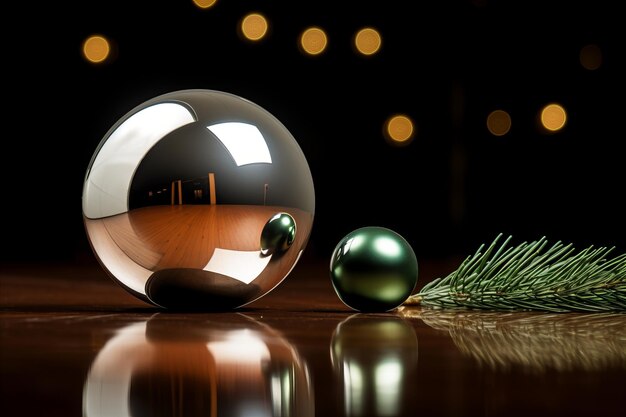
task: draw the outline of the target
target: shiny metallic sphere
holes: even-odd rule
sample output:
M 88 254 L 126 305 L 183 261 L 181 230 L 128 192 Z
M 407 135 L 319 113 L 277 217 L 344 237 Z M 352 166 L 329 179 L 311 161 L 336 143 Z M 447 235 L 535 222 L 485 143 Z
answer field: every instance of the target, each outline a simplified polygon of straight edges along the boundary
M 331 257 L 330 268 L 330 274 L 333 286 L 340 299 L 348 306 L 358 311 L 389 311 L 401 305 L 409 296 L 416 286 L 418 275 L 418 263 L 414 251 L 407 241 L 399 234 L 389 229 L 381 227 L 370 226 L 354 230 L 346 235 L 336 246 Z
M 256 300 L 277 286 L 293 268 L 307 244 L 314 218 L 315 204 L 313 181 L 306 158 L 295 139 L 280 121 L 258 105 L 232 94 L 210 90 L 182 90 L 158 96 L 136 107 L 120 119 L 106 134 L 93 155 L 85 177 L 82 199 L 83 216 L 87 234 L 95 255 L 108 273 L 128 291 L 142 300 L 167 308 L 213 310 L 236 308 Z M 293 220 L 293 234 L 278 243 L 279 254 L 262 247 L 262 233 L 267 223 L 278 213 L 284 213 Z

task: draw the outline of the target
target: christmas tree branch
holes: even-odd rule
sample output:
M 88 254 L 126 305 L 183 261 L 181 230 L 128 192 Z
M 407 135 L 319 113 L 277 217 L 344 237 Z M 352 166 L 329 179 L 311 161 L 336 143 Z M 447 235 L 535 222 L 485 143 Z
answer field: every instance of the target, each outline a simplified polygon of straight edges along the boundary
M 577 253 L 573 246 L 558 242 L 549 247 L 545 237 L 537 241 L 510 247 L 511 236 L 500 243 L 501 234 L 487 247 L 481 245 L 474 255 L 470 256 L 453 272 L 444 278 L 439 278 L 427 284 L 417 294 L 411 295 L 404 305 L 420 305 L 438 308 L 466 308 L 500 310 L 539 310 L 556 312 L 575 311 L 599 312 L 604 311 L 626 311 L 626 253 L 609 259 L 613 248 L 589 247 Z

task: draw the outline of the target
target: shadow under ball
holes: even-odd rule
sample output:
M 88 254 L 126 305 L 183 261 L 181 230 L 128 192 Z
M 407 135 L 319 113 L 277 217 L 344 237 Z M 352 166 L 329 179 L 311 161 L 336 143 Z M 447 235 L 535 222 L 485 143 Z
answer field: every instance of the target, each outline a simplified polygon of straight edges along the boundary
M 330 274 L 333 286 L 337 294 L 343 303 L 357 311 L 370 312 L 389 311 L 401 305 L 411 294 L 416 286 L 418 274 L 418 263 L 413 250 L 407 241 L 397 233 L 389 229 L 381 227 L 370 226 L 357 229 L 348 234 L 338 243 L 333 252 L 330 265 Z
M 89 241 L 98 260 L 111 277 L 130 293 L 147 302 L 166 308 L 202 310 L 221 310 L 237 308 L 258 299 L 277 286 L 292 270 L 306 246 L 311 230 L 315 209 L 313 181 L 306 158 L 294 137 L 280 121 L 263 108 L 239 96 L 214 90 L 182 90 L 155 97 L 129 111 L 107 132 L 94 153 L 85 177 L 82 199 L 83 218 Z M 293 225 L 264 235 L 264 229 L 276 215 Z

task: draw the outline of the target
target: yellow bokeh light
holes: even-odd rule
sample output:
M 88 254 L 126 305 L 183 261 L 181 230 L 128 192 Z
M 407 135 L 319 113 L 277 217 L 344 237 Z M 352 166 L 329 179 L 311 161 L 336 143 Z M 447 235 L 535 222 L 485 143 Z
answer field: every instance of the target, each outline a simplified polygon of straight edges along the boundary
M 382 39 L 380 33 L 376 30 L 372 28 L 363 28 L 356 33 L 354 40 L 354 44 L 358 52 L 364 55 L 372 55 L 379 51 L 382 44 Z
M 217 2 L 217 0 L 193 0 L 194 4 L 198 7 L 204 9 L 210 8 L 210 7 L 214 6 Z
M 549 131 L 554 132 L 562 129 L 565 125 L 567 118 L 566 111 L 562 106 L 558 104 L 553 103 L 545 106 L 542 110 L 540 115 L 540 119 L 543 127 Z
M 415 129 L 413 121 L 408 116 L 399 114 L 392 116 L 386 121 L 384 131 L 386 138 L 396 145 L 404 145 L 410 143 L 413 137 Z
M 268 29 L 268 22 L 266 18 L 262 15 L 258 13 L 251 13 L 244 17 L 241 22 L 240 29 L 243 36 L 247 39 L 253 41 L 258 41 L 265 37 L 267 33 Z
M 327 36 L 324 30 L 320 28 L 316 27 L 310 27 L 303 32 L 300 37 L 300 45 L 303 51 L 310 55 L 319 55 L 326 49 L 328 41 Z
M 596 70 L 601 66 L 602 62 L 602 53 L 600 49 L 596 44 L 590 44 L 583 47 L 580 52 L 579 57 L 580 62 L 583 67 L 588 70 Z
M 84 41 L 82 50 L 85 58 L 89 61 L 93 63 L 102 63 L 109 57 L 111 50 L 110 44 L 108 40 L 104 37 L 100 35 L 94 35 L 89 37 Z
M 511 127 L 511 118 L 509 114 L 505 111 L 501 110 L 495 110 L 489 114 L 487 118 L 487 127 L 490 133 L 496 136 L 502 136 L 508 133 Z

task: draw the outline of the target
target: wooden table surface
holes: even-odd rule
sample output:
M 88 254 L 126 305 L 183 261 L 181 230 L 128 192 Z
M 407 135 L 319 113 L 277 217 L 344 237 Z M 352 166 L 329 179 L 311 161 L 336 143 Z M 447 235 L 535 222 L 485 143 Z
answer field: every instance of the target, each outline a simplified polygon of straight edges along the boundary
M 624 416 L 624 382 L 626 378 L 626 314 L 553 314 L 524 312 L 506 313 L 401 308 L 385 314 L 359 314 L 344 306 L 335 295 L 328 276 L 326 259 L 303 259 L 278 289 L 240 310 L 220 313 L 178 313 L 159 310 L 134 298 L 110 280 L 95 262 L 68 262 L 63 264 L 3 265 L 0 274 L 0 415 L 6 416 L 381 416 Z M 420 285 L 455 268 L 450 262 L 420 262 Z

